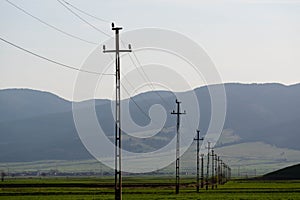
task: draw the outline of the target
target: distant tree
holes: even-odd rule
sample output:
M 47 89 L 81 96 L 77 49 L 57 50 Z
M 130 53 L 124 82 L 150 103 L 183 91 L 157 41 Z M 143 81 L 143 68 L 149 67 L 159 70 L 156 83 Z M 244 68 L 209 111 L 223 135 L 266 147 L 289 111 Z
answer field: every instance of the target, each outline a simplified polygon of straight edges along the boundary
M 1 180 L 3 183 L 4 179 L 4 178 L 6 175 L 4 171 L 1 171 Z

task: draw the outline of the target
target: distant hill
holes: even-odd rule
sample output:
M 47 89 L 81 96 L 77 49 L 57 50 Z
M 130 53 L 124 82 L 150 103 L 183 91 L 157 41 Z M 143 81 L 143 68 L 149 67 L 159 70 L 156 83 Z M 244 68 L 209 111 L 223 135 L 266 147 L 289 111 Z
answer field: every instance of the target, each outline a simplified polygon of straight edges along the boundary
M 90 159 L 91 157 L 79 139 L 73 120 L 72 111 L 72 102 L 63 99 L 50 93 L 26 89 L 8 89 L 0 91 L 0 162 L 48 160 L 67 160 Z M 230 132 L 230 137 L 235 144 L 251 142 L 262 142 L 277 147 L 288 149 L 300 150 L 300 84 L 289 86 L 278 84 L 245 84 L 231 83 L 225 85 L 227 96 L 227 111 L 224 129 Z M 160 138 L 151 140 L 124 137 L 123 148 L 139 152 L 150 150 L 165 145 L 166 138 L 173 137 L 174 133 L 162 134 Z M 112 137 L 114 130 L 114 124 L 111 111 L 111 102 L 107 100 L 96 100 L 96 110 L 99 122 L 109 137 Z M 199 104 L 201 119 L 199 127 L 202 133 L 206 132 L 210 118 L 210 97 L 206 86 L 195 89 Z M 143 110 L 148 111 L 150 105 L 162 103 L 159 96 L 153 92 L 147 92 L 133 97 Z M 140 111 L 131 100 L 130 105 L 131 116 L 136 123 L 142 126 L 148 123 L 148 119 Z M 174 107 L 174 96 L 171 92 L 162 91 L 158 92 L 167 101 L 166 110 Z M 174 117 L 167 113 L 166 129 L 175 125 Z M 219 143 L 219 147 L 226 146 L 228 142 Z M 145 104 L 146 100 L 149 105 Z
M 300 164 L 298 164 L 296 165 L 291 166 L 272 172 L 267 174 L 261 177 L 260 179 L 265 180 L 300 180 Z
M 224 128 L 234 130 L 234 133 L 238 135 L 246 142 L 251 141 L 249 142 L 261 141 L 278 147 L 295 149 L 300 150 L 300 146 L 298 142 L 300 138 L 300 84 L 286 86 L 279 84 L 269 83 L 267 84 L 251 84 L 247 85 L 243 84 L 225 84 L 227 99 L 227 111 L 226 120 Z
M 39 116 L 43 116 L 48 114 L 55 113 L 70 111 L 71 109 L 71 103 L 68 101 L 48 92 L 38 91 L 27 89 L 6 89 L 4 90 L 0 90 L 0 122 L 7 121 L 11 121 L 30 118 Z

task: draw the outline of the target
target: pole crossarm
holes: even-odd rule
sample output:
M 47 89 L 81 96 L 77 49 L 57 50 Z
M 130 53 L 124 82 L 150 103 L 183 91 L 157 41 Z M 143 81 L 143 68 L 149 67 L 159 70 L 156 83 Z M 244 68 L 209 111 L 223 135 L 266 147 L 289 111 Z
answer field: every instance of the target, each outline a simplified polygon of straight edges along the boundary
M 114 50 L 103 50 L 103 53 L 115 53 L 118 51 Z M 118 52 L 122 53 L 123 52 L 131 52 L 133 51 L 129 49 L 127 50 L 119 50 Z

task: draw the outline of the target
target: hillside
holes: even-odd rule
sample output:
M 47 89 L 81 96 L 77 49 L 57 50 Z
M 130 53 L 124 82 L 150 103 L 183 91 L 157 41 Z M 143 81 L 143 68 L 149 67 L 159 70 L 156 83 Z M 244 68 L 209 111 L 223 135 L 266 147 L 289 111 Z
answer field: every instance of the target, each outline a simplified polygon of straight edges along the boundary
M 63 99 L 50 93 L 25 89 L 9 89 L 0 91 L 0 162 L 12 162 L 46 160 L 71 160 L 92 159 L 80 141 L 74 125 L 72 113 L 72 102 Z M 237 144 L 261 142 L 277 148 L 296 150 L 300 150 L 298 142 L 300 138 L 300 84 L 289 86 L 278 84 L 225 84 L 227 96 L 227 112 L 222 141 L 218 144 L 219 148 Z M 147 152 L 165 145 L 168 140 L 174 136 L 174 132 L 166 132 L 153 139 L 148 139 L 129 137 L 124 137 L 123 148 L 137 152 Z M 107 100 L 96 100 L 96 110 L 99 122 L 103 127 L 110 140 L 114 131 L 114 125 L 111 110 L 111 102 Z M 194 89 L 198 98 L 201 118 L 200 127 L 202 133 L 206 133 L 210 118 L 210 101 L 207 87 Z M 145 104 L 144 99 L 152 105 L 161 103 L 160 98 L 152 92 L 148 92 L 133 97 L 143 110 L 148 111 L 150 106 Z M 140 111 L 131 100 L 130 102 L 130 113 L 134 121 L 141 126 L 145 125 L 150 121 Z M 160 91 L 161 94 L 169 105 L 165 105 L 166 111 L 174 107 L 174 96 L 169 92 Z M 175 125 L 174 117 L 167 113 L 166 131 Z M 226 135 L 229 131 L 231 135 Z
M 267 174 L 261 177 L 261 179 L 266 180 L 300 180 L 300 164 L 298 164 L 296 165 L 291 166 L 272 172 Z
M 16 120 L 32 118 L 33 117 L 42 116 L 53 113 L 65 112 L 71 110 L 71 103 L 68 101 L 48 92 L 38 91 L 27 89 L 7 89 L 3 90 L 0 90 L 0 122 L 12 121 Z

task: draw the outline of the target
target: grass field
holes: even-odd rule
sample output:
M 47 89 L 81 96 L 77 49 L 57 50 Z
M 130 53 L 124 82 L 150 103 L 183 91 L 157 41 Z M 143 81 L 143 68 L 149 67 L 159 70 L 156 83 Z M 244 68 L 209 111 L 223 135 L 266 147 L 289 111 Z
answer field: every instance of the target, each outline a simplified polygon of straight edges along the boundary
M 195 181 L 191 178 L 183 178 L 181 182 L 182 184 L 180 194 L 174 194 L 173 177 L 154 178 L 150 177 L 125 177 L 123 183 L 124 183 L 123 194 L 123 199 L 265 199 L 300 199 L 300 181 L 231 181 L 223 185 L 219 185 L 218 189 L 206 191 L 202 189 L 200 193 L 195 193 Z M 40 179 L 36 178 L 27 179 L 21 178 L 9 179 L 0 183 L 0 199 L 26 200 L 47 199 L 45 200 L 60 199 L 106 199 L 114 199 L 113 180 L 110 178 L 44 178 Z

